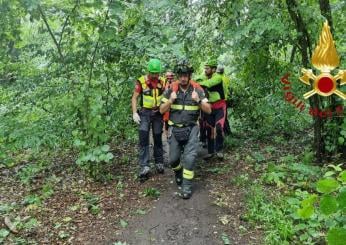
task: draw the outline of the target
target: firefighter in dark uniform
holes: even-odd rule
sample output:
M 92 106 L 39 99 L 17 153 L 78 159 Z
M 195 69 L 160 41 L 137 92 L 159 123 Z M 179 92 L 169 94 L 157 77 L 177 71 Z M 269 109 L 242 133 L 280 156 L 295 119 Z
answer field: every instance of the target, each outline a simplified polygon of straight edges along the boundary
M 201 110 L 206 113 L 211 113 L 211 107 L 202 89 L 199 84 L 191 80 L 193 69 L 186 60 L 179 63 L 175 69 L 179 80 L 173 83 L 169 89 L 164 92 L 160 109 L 162 114 L 168 111 L 170 112 L 168 123 L 169 125 L 168 133 L 169 149 L 169 162 L 175 173 L 175 177 L 177 185 L 181 185 L 182 189 L 181 197 L 188 200 L 192 194 L 192 181 L 194 177 L 194 171 L 199 143 L 198 135 L 199 129 L 197 122 Z

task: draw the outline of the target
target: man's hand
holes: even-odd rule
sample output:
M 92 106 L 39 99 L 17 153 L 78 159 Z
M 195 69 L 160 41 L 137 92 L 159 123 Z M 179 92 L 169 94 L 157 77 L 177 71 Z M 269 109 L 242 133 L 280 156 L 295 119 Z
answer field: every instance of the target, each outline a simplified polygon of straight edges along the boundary
M 192 99 L 198 103 L 200 102 L 200 99 L 198 94 L 195 90 L 195 88 L 192 93 Z
M 133 112 L 133 121 L 138 124 L 140 124 L 141 120 L 139 115 L 136 111 L 134 114 Z
M 176 92 L 173 91 L 170 96 L 170 99 L 169 99 L 171 103 L 173 103 L 177 97 L 177 96 Z

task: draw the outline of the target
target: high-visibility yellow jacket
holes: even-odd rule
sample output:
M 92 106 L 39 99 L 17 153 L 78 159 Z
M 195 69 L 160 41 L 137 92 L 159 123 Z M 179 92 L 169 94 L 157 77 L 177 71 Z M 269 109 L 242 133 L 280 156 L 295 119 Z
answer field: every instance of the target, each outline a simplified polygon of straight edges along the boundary
M 142 92 L 141 96 L 142 96 L 141 102 L 141 106 L 144 108 L 149 109 L 155 109 L 159 107 L 161 102 L 161 100 L 165 85 L 165 79 L 161 77 L 160 76 L 159 81 L 156 88 L 150 88 L 148 85 L 148 80 L 147 76 L 141 76 L 138 80 L 140 83 L 142 88 Z
M 224 95 L 226 100 L 229 100 L 230 98 L 230 78 L 227 76 L 223 74 L 222 76 L 222 80 Z
M 214 73 L 210 79 L 205 80 L 201 82 L 200 83 L 201 86 L 206 87 L 209 94 L 209 102 L 212 103 L 225 99 L 223 87 L 223 82 L 222 77 L 220 74 L 216 73 Z

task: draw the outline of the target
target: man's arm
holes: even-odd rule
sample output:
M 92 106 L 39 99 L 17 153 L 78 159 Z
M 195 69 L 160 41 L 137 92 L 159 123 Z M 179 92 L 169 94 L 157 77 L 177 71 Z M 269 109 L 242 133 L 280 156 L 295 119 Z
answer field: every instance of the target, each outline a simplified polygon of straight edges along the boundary
M 163 114 L 167 112 L 167 110 L 168 112 L 172 103 L 169 99 L 163 98 L 162 101 L 166 100 L 165 101 L 167 102 L 162 103 L 160 106 L 160 113 Z
M 211 107 L 209 103 L 208 104 L 208 100 L 205 96 L 205 94 L 203 90 L 201 89 L 194 89 L 194 91 L 192 93 L 192 99 L 198 103 L 201 110 L 206 113 L 209 114 L 211 113 Z
M 222 83 L 222 78 L 219 74 L 215 75 L 211 78 L 207 80 L 205 80 L 199 83 L 201 86 L 209 88 L 219 84 L 220 83 Z
M 132 113 L 134 113 L 132 114 L 137 113 L 137 99 L 140 94 L 141 93 L 139 93 L 135 91 L 134 90 L 131 101 L 132 109 Z
M 211 105 L 209 104 L 207 99 L 205 97 L 201 102 L 200 107 L 202 111 L 208 114 L 210 114 L 212 112 L 211 107 Z
M 171 92 L 170 94 L 170 90 L 166 90 L 164 93 L 164 94 L 161 101 L 162 101 L 162 104 L 160 106 L 160 113 L 163 114 L 169 110 L 174 101 L 177 97 L 176 93 L 175 92 Z

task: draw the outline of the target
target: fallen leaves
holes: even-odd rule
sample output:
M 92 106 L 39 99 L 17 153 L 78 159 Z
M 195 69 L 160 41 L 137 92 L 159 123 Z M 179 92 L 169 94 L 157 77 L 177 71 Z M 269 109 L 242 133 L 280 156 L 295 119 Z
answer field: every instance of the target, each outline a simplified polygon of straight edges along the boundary
M 63 217 L 63 222 L 68 223 L 72 221 L 72 218 L 70 217 L 65 217 L 64 219 Z
M 124 228 L 126 228 L 128 226 L 128 222 L 123 219 L 120 219 L 120 223 L 119 221 L 121 227 Z
M 224 225 L 226 225 L 230 223 L 231 215 L 224 215 L 220 217 L 219 216 L 219 221 Z
M 11 219 L 7 216 L 5 216 L 4 221 L 5 224 L 11 232 L 16 233 L 18 233 L 18 231 L 16 227 L 16 224 L 14 223 L 12 223 Z

